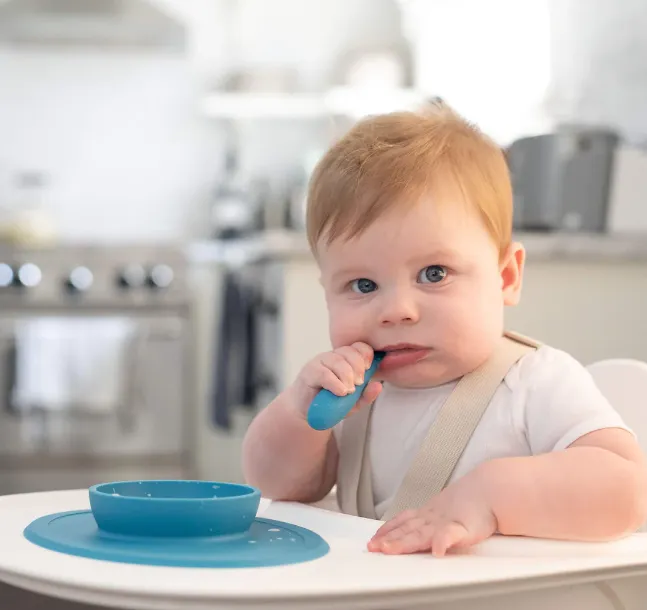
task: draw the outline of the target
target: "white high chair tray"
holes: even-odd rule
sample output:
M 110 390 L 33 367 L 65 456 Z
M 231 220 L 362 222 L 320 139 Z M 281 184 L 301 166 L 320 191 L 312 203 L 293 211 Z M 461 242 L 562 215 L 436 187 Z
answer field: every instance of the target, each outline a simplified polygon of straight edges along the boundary
M 247 609 L 330 608 L 333 601 L 343 603 L 345 608 L 392 608 L 479 597 L 501 593 L 597 581 L 624 576 L 647 574 L 647 534 L 637 534 L 618 542 L 603 544 L 585 544 L 496 537 L 463 554 L 438 559 L 426 554 L 390 557 L 366 552 L 366 543 L 380 523 L 296 504 L 262 501 L 259 516 L 290 522 L 314 530 L 327 540 L 331 548 L 330 553 L 321 559 L 292 566 L 255 569 L 192 569 L 138 566 L 84 559 L 49 551 L 31 544 L 23 536 L 23 530 L 32 520 L 48 513 L 89 508 L 87 490 L 0 496 L 0 581 L 46 595 L 119 608 L 166 610 L 212 610 L 218 608 L 243 608 Z

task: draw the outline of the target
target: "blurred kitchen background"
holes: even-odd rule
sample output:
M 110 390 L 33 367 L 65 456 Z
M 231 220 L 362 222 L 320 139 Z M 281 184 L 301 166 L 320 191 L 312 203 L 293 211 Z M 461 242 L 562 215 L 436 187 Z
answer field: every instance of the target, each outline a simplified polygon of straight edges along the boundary
M 317 274 L 303 234 L 304 193 L 311 170 L 325 147 L 358 119 L 372 113 L 419 107 L 440 96 L 498 140 L 507 153 L 514 178 L 517 234 L 526 242 L 529 257 L 522 305 L 508 312 L 509 326 L 567 350 L 586 363 L 609 357 L 647 358 L 647 78 L 647 4 L 642 0 L 135 0 L 0 0 L 0 494 L 78 487 L 113 479 L 182 477 L 240 481 L 240 442 L 251 417 L 288 383 L 307 359 L 328 347 L 326 314 Z

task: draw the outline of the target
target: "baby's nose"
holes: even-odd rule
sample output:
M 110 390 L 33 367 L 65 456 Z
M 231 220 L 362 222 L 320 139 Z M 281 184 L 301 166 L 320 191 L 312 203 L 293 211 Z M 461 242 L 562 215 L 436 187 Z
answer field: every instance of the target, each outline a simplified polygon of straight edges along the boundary
M 395 295 L 386 302 L 384 304 L 381 314 L 381 325 L 413 324 L 419 321 L 419 310 L 415 299 L 407 295 Z

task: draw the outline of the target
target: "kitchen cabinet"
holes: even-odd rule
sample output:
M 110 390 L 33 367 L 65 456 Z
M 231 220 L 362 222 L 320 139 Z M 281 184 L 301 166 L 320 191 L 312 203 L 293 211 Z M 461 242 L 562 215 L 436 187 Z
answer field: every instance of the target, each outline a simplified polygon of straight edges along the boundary
M 540 261 L 528 263 L 520 305 L 507 310 L 506 320 L 509 327 L 568 352 L 585 364 L 608 358 L 634 358 L 647 361 L 647 329 L 644 325 L 644 313 L 647 309 L 647 261 L 615 260 L 589 262 L 583 261 Z

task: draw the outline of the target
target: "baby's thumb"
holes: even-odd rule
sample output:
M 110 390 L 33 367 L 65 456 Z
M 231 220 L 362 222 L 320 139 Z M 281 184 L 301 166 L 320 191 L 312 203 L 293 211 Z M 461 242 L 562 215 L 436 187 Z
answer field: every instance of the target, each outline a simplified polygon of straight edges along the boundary
M 351 412 L 352 413 L 362 408 L 370 406 L 376 399 L 382 390 L 382 383 L 375 381 L 370 381 L 364 389 L 360 398 L 354 407 Z

